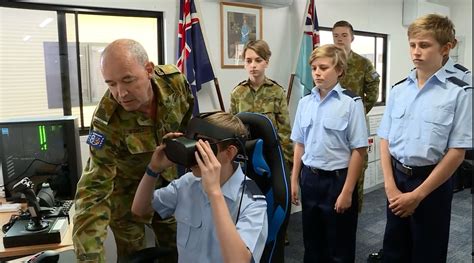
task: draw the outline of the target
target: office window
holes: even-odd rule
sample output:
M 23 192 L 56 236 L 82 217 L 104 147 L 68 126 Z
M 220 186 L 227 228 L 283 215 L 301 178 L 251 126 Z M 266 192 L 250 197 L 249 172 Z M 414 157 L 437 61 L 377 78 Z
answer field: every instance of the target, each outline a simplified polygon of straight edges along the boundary
M 86 133 L 94 110 L 107 88 L 100 71 L 100 59 L 101 53 L 107 44 L 118 38 L 132 38 L 143 44 L 148 53 L 150 60 L 158 64 L 163 64 L 164 45 L 162 12 L 156 12 L 90 8 L 86 9 L 51 5 L 20 3 L 1 3 L 0 8 L 0 109 L 0 118 L 6 118 L 32 116 L 52 116 L 71 115 L 79 117 L 82 134 Z M 68 82 L 60 74 L 67 71 Z M 67 63 L 60 62 L 67 52 Z
M 43 44 L 49 42 L 58 42 L 58 36 L 56 16 L 56 12 L 50 11 L 28 10 L 9 8 L 0 8 L 0 73 L 0 118 L 6 118 L 32 116 L 63 115 L 62 104 L 62 100 L 59 108 L 52 108 L 48 107 L 45 67 L 45 56 Z
M 351 46 L 354 51 L 360 55 L 369 59 L 373 64 L 376 70 L 380 76 L 379 93 L 376 105 L 377 106 L 385 105 L 386 84 L 387 68 L 387 43 L 388 35 L 384 34 L 369 32 L 355 31 L 354 34 L 355 38 Z M 320 38 L 321 44 L 332 44 L 333 42 L 332 33 L 331 28 L 321 27 L 320 30 Z

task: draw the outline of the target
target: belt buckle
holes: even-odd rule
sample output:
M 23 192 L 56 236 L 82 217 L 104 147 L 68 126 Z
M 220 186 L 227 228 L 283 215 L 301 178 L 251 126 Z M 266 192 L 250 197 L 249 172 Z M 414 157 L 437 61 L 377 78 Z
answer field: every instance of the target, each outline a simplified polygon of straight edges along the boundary
M 406 170 L 407 168 L 407 175 L 408 173 L 411 177 L 412 173 L 412 168 L 402 163 L 402 168 L 403 166 Z

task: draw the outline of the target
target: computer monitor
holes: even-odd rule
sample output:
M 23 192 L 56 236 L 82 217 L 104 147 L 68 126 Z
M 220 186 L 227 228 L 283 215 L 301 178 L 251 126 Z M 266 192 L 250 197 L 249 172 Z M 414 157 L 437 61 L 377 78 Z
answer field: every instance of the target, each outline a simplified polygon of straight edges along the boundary
M 64 200 L 73 199 L 76 191 L 76 186 L 82 171 L 78 126 L 78 118 L 70 116 L 62 116 L 60 117 L 34 118 L 28 118 L 4 120 L 0 120 L 0 153 L 5 191 L 5 197 L 9 200 L 15 200 L 20 197 L 20 193 L 12 193 L 11 190 L 14 184 L 25 177 L 29 177 L 34 182 L 37 191 L 48 182 L 55 199 Z

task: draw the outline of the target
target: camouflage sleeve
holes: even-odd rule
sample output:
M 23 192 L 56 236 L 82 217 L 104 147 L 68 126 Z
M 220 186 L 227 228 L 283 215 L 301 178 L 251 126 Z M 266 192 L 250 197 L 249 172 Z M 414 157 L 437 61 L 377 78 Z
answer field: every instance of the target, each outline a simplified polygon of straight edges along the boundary
M 279 139 L 283 150 L 284 156 L 289 166 L 290 171 L 293 165 L 293 145 L 290 139 L 291 128 L 290 123 L 289 113 L 285 94 L 283 89 L 281 89 L 282 92 L 276 97 L 276 101 L 275 105 L 277 109 L 274 111 L 276 112 L 275 116 Z
M 120 143 L 120 134 L 104 125 L 94 121 L 93 127 L 91 124 L 91 133 L 102 135 L 105 138 L 102 146 L 90 147 L 90 156 L 79 182 L 78 181 L 77 190 L 75 198 L 75 214 L 73 220 L 74 224 L 73 231 L 73 243 L 78 259 L 84 260 L 103 261 L 104 257 L 103 243 L 106 237 L 107 231 L 106 229 L 111 218 L 110 197 L 113 191 L 114 181 L 116 174 L 116 166 L 114 161 L 118 158 L 117 154 Z
M 233 116 L 234 115 L 238 113 L 237 103 L 237 99 L 235 98 L 235 94 L 233 91 L 230 96 L 230 112 Z
M 194 99 L 191 92 L 189 84 L 184 74 L 181 74 L 182 81 L 181 79 L 180 83 L 181 83 L 182 98 L 184 98 L 180 106 L 180 109 L 183 114 L 181 121 L 180 127 L 179 131 L 185 131 L 187 125 L 189 121 L 192 116 L 194 104 Z
M 166 132 L 179 131 L 184 131 L 188 122 L 192 115 L 194 103 L 194 99 L 191 92 L 189 84 L 184 74 L 182 74 L 176 66 L 171 64 L 164 65 L 156 65 L 155 68 L 156 76 L 155 80 L 158 84 L 159 93 L 162 94 L 161 102 L 165 108 L 165 110 L 157 114 L 157 120 L 161 120 L 165 128 Z
M 162 121 L 165 128 L 163 132 L 162 136 L 169 132 L 179 131 L 184 132 L 193 112 L 194 99 L 191 92 L 188 82 L 184 74 L 183 74 L 173 65 L 160 65 L 156 66 L 164 72 L 165 76 L 156 78 L 156 82 L 163 84 L 158 87 L 161 94 L 167 94 L 163 99 L 162 103 L 164 104 L 165 110 L 158 112 L 157 119 Z M 169 182 L 176 178 L 176 169 L 169 168 L 162 173 L 162 178 Z M 160 142 L 161 144 L 161 138 L 159 138 Z
M 364 97 L 365 95 L 364 102 L 364 106 L 366 113 L 366 114 L 372 109 L 376 102 L 378 97 L 379 91 L 379 86 L 380 78 L 379 74 L 378 74 L 370 61 L 367 61 L 367 65 L 365 73 L 365 78 Z

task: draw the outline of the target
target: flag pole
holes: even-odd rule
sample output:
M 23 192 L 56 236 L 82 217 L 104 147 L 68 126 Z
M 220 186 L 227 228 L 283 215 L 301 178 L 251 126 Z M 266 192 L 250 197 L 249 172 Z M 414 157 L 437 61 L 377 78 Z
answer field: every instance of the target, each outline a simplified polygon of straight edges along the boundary
M 214 82 L 216 90 L 216 91 L 218 98 L 221 110 L 224 112 L 225 112 L 224 104 L 223 101 L 222 96 L 220 90 L 219 83 L 217 78 L 214 78 Z
M 293 83 L 295 75 L 293 72 L 290 76 L 289 87 L 287 93 L 287 105 L 289 105 L 290 100 L 292 91 Z
M 220 107 L 222 111 L 226 111 L 225 110 L 221 93 L 219 83 L 217 78 L 214 78 L 214 84 L 217 96 L 219 101 Z M 203 22 L 202 24 L 201 22 L 201 29 L 204 41 L 204 43 L 208 43 L 207 38 L 206 30 Z M 196 11 L 199 15 L 199 22 L 200 20 L 202 23 L 201 17 L 200 6 L 199 1 L 195 1 L 194 3 L 195 5 Z M 209 58 L 210 65 L 211 63 L 211 68 L 215 69 L 214 68 L 213 65 L 213 61 L 210 59 Z
M 290 76 L 289 85 L 287 93 L 287 103 L 289 106 L 289 101 L 291 97 L 292 90 L 294 79 L 296 75 L 296 70 L 303 40 L 305 24 L 306 21 L 307 11 L 309 7 L 310 3 L 311 0 L 307 0 L 307 2 L 303 13 L 304 15 L 302 21 L 300 40 L 298 47 L 298 53 L 297 51 L 296 61 L 292 70 L 292 72 Z

